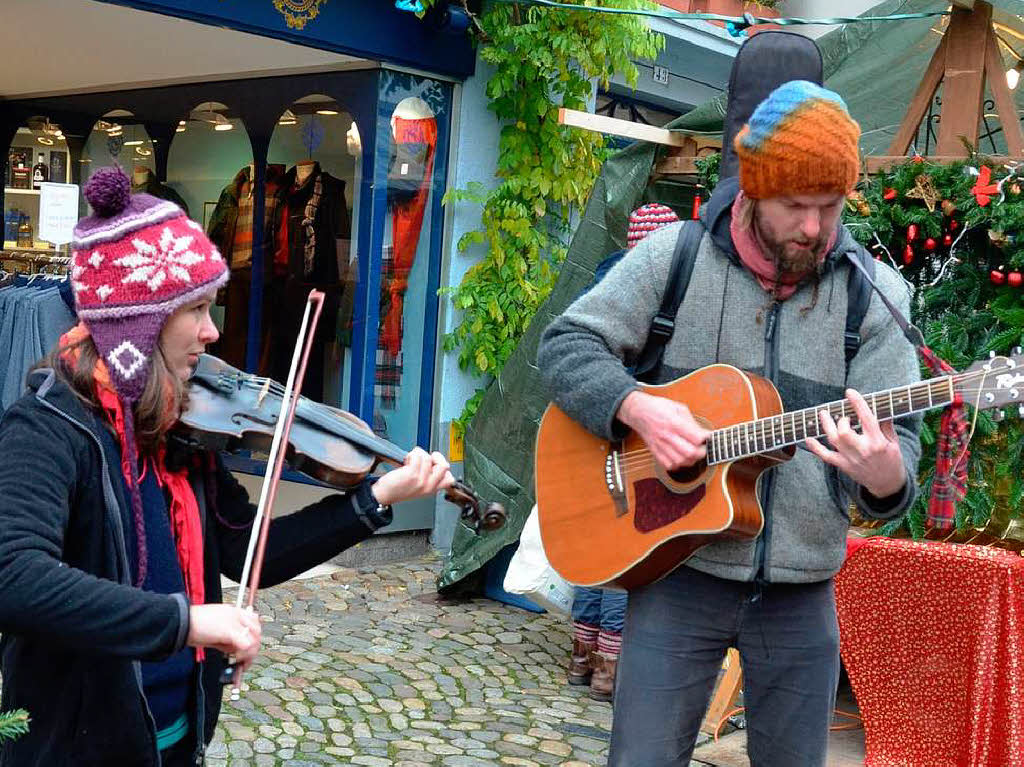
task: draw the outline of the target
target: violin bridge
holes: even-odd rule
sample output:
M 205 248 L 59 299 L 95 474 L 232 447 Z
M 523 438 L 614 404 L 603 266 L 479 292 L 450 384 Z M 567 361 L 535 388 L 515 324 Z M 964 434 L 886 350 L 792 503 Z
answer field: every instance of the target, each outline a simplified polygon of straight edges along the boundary
M 257 405 L 258 407 L 262 406 L 263 401 L 266 396 L 269 392 L 270 385 L 271 381 L 268 377 L 261 388 L 257 398 Z

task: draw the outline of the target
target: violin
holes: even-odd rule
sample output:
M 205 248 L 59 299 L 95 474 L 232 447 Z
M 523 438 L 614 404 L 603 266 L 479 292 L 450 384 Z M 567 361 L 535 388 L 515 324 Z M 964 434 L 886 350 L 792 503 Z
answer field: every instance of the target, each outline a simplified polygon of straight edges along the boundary
M 189 404 L 176 429 L 178 438 L 189 444 L 229 452 L 242 450 L 267 451 L 272 442 L 284 394 L 284 387 L 273 380 L 245 373 L 209 354 L 202 354 L 189 383 Z M 383 462 L 402 466 L 408 451 L 375 435 L 365 422 L 348 412 L 299 396 L 295 404 L 295 413 L 288 440 L 286 460 L 293 468 L 336 488 L 349 489 L 361 482 Z M 502 504 L 484 502 L 465 482 L 459 480 L 445 491 L 445 498 L 460 508 L 460 522 L 476 534 L 501 528 L 508 518 Z

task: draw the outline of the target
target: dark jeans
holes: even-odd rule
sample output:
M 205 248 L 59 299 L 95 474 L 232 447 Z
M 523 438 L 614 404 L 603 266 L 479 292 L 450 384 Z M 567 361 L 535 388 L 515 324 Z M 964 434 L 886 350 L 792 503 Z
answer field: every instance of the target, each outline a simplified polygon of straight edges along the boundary
M 627 592 L 589 587 L 575 587 L 574 598 L 571 610 L 571 617 L 575 621 L 593 626 L 599 626 L 601 630 L 611 633 L 622 633 L 627 601 Z
M 614 703 L 614 718 L 609 767 L 675 767 L 689 764 L 696 738 L 727 648 L 736 647 L 741 655 L 749 757 L 752 767 L 814 767 L 825 764 L 828 734 L 839 675 L 839 637 L 832 580 L 809 584 L 756 584 L 724 580 L 682 566 L 661 581 L 630 593 Z

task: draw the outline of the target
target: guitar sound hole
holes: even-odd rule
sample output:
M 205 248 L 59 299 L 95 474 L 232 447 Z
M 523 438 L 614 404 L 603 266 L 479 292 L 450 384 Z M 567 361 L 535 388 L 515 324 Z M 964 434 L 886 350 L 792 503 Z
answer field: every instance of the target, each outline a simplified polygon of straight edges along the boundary
M 704 458 L 692 466 L 684 467 L 668 472 L 668 476 L 674 481 L 683 484 L 693 482 L 700 478 L 707 468 L 707 463 Z

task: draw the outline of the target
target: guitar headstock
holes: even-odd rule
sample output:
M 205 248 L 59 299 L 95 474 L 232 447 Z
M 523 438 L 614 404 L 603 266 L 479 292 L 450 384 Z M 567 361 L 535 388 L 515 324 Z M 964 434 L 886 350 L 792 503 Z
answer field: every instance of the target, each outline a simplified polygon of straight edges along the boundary
M 965 403 L 983 409 L 1000 408 L 993 416 L 996 421 L 1002 421 L 1006 414 L 1001 408 L 1012 407 L 1016 408 L 1017 414 L 1024 418 L 1024 354 L 1019 346 L 1012 350 L 1011 355 L 996 355 L 993 351 L 987 360 L 978 361 L 961 373 L 953 377 L 954 390 L 960 395 Z

